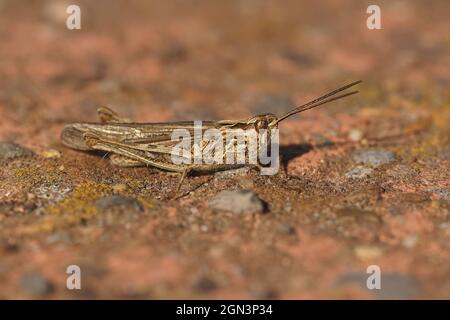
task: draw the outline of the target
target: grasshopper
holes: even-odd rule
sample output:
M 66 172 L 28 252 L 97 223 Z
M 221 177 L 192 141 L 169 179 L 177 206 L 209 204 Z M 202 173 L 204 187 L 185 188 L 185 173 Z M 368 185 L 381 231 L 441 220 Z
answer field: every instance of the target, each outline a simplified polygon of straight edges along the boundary
M 194 135 L 194 121 L 167 122 L 157 123 L 136 123 L 121 117 L 112 110 L 106 107 L 98 108 L 99 123 L 73 123 L 65 126 L 61 134 L 61 139 L 64 145 L 77 150 L 87 150 L 103 151 L 110 155 L 110 161 L 115 165 L 128 167 L 133 166 L 149 166 L 168 171 L 177 172 L 182 175 L 177 188 L 178 190 L 186 176 L 191 173 L 211 173 L 241 167 L 247 164 L 206 163 L 180 164 L 174 163 L 171 157 L 172 149 L 177 142 L 172 140 L 172 133 L 177 129 L 184 129 Z M 258 132 L 263 129 L 277 129 L 280 122 L 296 114 L 357 93 L 359 91 L 354 91 L 346 93 L 340 93 L 362 81 L 355 81 L 325 94 L 293 109 L 279 118 L 269 113 L 250 117 L 246 119 L 234 120 L 202 121 L 202 131 L 213 128 L 225 133 L 229 129 L 253 129 Z M 202 149 L 210 142 L 201 140 Z

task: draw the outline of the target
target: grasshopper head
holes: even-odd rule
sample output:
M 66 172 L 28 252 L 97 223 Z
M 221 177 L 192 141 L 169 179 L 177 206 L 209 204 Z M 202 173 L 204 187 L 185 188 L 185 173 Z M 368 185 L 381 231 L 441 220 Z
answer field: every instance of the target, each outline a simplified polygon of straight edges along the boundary
M 269 113 L 267 114 L 259 115 L 251 118 L 248 120 L 248 124 L 253 124 L 256 130 L 258 131 L 261 129 L 265 129 L 269 130 L 272 129 L 276 129 L 278 126 L 278 121 L 277 123 L 278 118 L 274 115 Z
M 74 124 L 69 124 L 65 126 L 61 134 L 61 140 L 64 145 L 71 148 L 78 150 L 91 150 L 86 144 L 84 140 L 84 135 L 88 130 L 87 125 L 80 123 L 72 123 Z

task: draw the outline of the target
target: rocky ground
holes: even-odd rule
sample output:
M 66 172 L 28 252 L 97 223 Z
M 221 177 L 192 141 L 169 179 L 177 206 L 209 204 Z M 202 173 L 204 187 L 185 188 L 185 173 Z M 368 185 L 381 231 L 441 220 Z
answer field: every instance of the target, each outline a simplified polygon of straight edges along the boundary
M 65 26 L 67 4 L 63 1 L 1 1 L 0 9 L 0 298 L 349 298 L 450 298 L 450 73 L 449 4 L 445 1 L 378 1 L 382 11 L 382 30 L 367 30 L 367 1 L 195 1 L 79 1 L 82 12 L 82 30 L 68 31 Z M 122 168 L 111 165 L 103 155 L 68 150 L 58 139 L 64 123 L 96 120 L 96 108 L 105 104 L 126 116 L 142 122 L 203 119 L 233 119 L 269 112 L 281 115 L 295 105 L 338 86 L 361 78 L 360 94 L 282 122 L 280 140 L 285 169 L 275 176 L 261 176 L 257 170 L 245 169 L 189 178 L 181 189 L 186 195 L 176 200 L 169 198 L 180 176 L 148 168 Z M 82 275 L 82 290 L 66 289 L 67 266 L 79 265 Z M 381 268 L 381 290 L 366 289 L 367 267 L 374 264 Z

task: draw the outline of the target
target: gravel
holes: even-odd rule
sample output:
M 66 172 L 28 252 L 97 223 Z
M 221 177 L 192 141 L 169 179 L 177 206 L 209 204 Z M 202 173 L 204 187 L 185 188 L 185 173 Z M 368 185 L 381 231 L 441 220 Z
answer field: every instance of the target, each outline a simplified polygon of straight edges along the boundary
M 105 210 L 113 208 L 121 208 L 119 207 L 128 208 L 137 211 L 143 211 L 143 208 L 140 202 L 139 203 L 136 199 L 129 197 L 122 196 L 116 195 L 112 195 L 114 196 L 107 196 L 100 198 L 95 201 L 95 205 L 98 210 Z
M 218 178 L 229 178 L 242 176 L 246 176 L 250 174 L 251 168 L 249 167 L 244 167 L 242 168 L 234 169 L 216 172 L 214 175 Z
M 44 183 L 37 186 L 32 189 L 33 194 L 36 195 L 37 198 L 46 200 L 56 202 L 63 200 L 72 190 L 72 188 L 69 184 L 65 183 Z
M 33 151 L 30 150 L 17 144 L 8 142 L 0 142 L 0 160 L 8 160 L 17 158 L 22 157 L 27 157 L 32 156 L 34 155 Z
M 370 166 L 375 168 L 380 166 L 391 162 L 395 160 L 395 156 L 392 152 L 382 149 L 367 149 L 365 150 L 358 150 L 353 153 L 352 156 L 353 161 L 364 164 L 365 165 Z
M 247 190 L 239 190 L 237 191 L 223 191 L 214 196 L 209 202 L 209 207 L 212 209 L 226 211 L 231 212 L 236 214 L 240 214 L 263 213 L 266 208 L 266 204 L 259 198 L 257 194 L 251 191 Z
M 415 171 L 410 167 L 406 165 L 399 164 L 387 170 L 386 173 L 388 176 L 396 178 L 402 178 L 411 177 L 415 175 Z
M 434 189 L 430 191 L 439 196 L 439 198 L 443 199 L 448 200 L 450 201 L 450 188 L 445 188 L 441 189 Z
M 361 166 L 356 166 L 346 173 L 345 175 L 347 178 L 356 179 L 361 179 L 366 177 L 370 175 L 373 171 L 373 169 Z

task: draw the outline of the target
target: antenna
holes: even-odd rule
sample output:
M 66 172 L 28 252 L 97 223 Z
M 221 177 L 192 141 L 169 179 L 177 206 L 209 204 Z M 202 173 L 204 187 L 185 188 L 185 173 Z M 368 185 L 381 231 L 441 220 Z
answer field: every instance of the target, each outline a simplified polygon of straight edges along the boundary
M 356 85 L 362 82 L 362 80 L 358 80 L 334 90 L 327 93 L 317 98 L 295 108 L 278 119 L 277 122 L 278 123 L 287 118 L 298 113 L 308 110 L 327 103 L 349 96 L 358 93 L 358 91 L 354 91 L 347 93 L 341 95 L 335 96 L 336 94 Z

